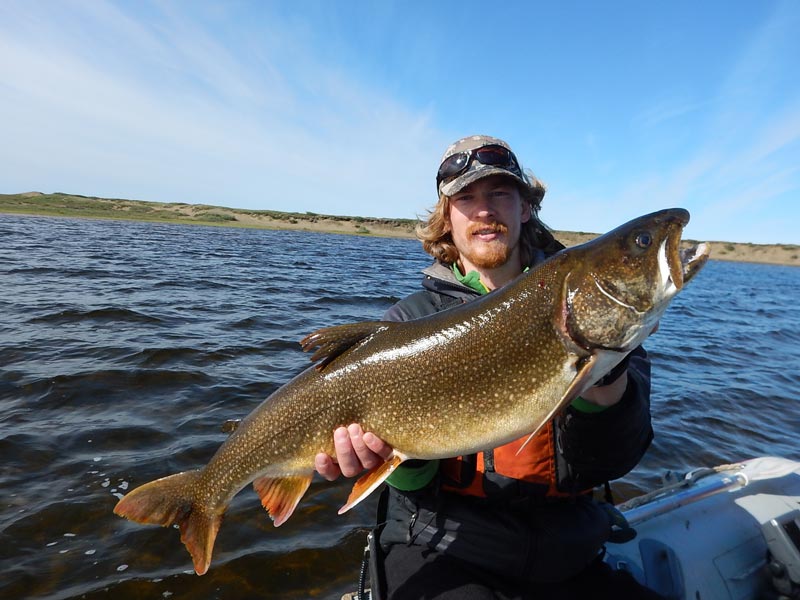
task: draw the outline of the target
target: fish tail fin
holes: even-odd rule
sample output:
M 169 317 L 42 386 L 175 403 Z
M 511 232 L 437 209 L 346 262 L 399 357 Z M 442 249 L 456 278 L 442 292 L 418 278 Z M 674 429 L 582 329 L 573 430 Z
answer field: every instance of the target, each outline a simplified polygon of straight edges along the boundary
M 387 461 L 370 470 L 357 480 L 353 487 L 345 505 L 339 509 L 338 514 L 342 514 L 348 511 L 365 498 L 373 491 L 403 462 L 409 458 L 395 449 L 393 456 Z
M 261 500 L 262 505 L 273 520 L 275 528 L 280 526 L 291 516 L 300 500 L 307 490 L 312 480 L 312 474 L 300 476 L 291 476 L 280 478 L 261 477 L 254 480 L 253 485 Z
M 181 539 L 192 557 L 195 571 L 199 575 L 206 573 L 209 567 L 215 539 L 221 523 L 225 507 L 217 508 L 205 506 L 195 501 L 194 487 L 202 471 L 196 470 L 177 474 L 150 482 L 135 489 L 122 498 L 114 508 L 114 513 L 136 522 L 163 526 L 178 525 L 181 533 Z

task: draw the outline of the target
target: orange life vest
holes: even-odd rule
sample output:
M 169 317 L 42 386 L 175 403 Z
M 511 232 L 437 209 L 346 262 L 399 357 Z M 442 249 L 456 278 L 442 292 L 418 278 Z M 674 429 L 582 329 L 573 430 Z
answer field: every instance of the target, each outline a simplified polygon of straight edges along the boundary
M 527 435 L 498 448 L 472 455 L 442 460 L 440 468 L 442 489 L 456 494 L 481 497 L 491 497 L 494 493 L 493 488 L 486 473 L 493 473 L 491 480 L 496 483 L 504 478 L 524 482 L 523 486 L 529 494 L 551 497 L 564 497 L 570 495 L 557 489 L 555 426 L 552 421 L 542 429 L 526 444 Z

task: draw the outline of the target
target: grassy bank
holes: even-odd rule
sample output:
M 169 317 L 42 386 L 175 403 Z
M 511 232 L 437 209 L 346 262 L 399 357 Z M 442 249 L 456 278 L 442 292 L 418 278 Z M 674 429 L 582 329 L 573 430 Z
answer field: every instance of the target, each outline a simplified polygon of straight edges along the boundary
M 387 219 L 257 210 L 236 209 L 210 205 L 179 203 L 164 203 L 122 199 L 101 198 L 62 193 L 45 194 L 37 192 L 18 194 L 0 194 L 0 213 L 22 214 L 46 216 L 133 220 L 137 221 L 256 228 L 312 231 L 393 237 L 413 238 L 417 221 L 410 219 Z M 734 243 L 717 241 L 712 243 L 712 259 L 800 266 L 800 247 L 795 245 Z M 588 241 L 598 234 L 558 231 L 555 236 L 568 246 Z
M 278 229 L 321 230 L 339 233 L 392 235 L 407 237 L 412 237 L 416 220 L 404 219 L 378 219 L 359 217 L 339 216 L 259 210 L 234 209 L 225 207 L 199 204 L 150 202 L 124 199 L 111 199 L 61 193 L 44 194 L 36 192 L 19 194 L 0 194 L 0 212 L 49 216 L 115 219 L 156 222 Z

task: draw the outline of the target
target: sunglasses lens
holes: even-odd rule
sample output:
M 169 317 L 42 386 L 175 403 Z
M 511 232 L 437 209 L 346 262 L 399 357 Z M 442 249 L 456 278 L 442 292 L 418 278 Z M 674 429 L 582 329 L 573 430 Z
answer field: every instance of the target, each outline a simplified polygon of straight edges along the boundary
M 465 152 L 460 152 L 449 157 L 444 161 L 442 163 L 438 172 L 438 177 L 439 181 L 449 178 L 463 171 L 467 164 L 469 159 L 469 153 Z
M 501 146 L 486 146 L 477 150 L 475 154 L 478 161 L 485 165 L 496 166 L 510 166 L 512 162 L 511 158 L 511 154 L 509 150 Z

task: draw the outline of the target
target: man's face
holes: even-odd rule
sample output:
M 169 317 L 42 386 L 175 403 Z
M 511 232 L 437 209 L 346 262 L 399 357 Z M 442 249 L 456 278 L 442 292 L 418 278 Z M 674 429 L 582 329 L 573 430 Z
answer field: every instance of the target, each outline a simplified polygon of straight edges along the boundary
M 527 222 L 530 217 L 530 208 L 522 198 L 516 185 L 507 178 L 499 175 L 483 178 L 471 184 L 450 198 L 449 221 L 452 238 L 460 254 L 462 265 L 466 270 L 479 269 L 492 269 L 503 265 L 513 256 L 518 256 L 518 245 L 522 223 Z

